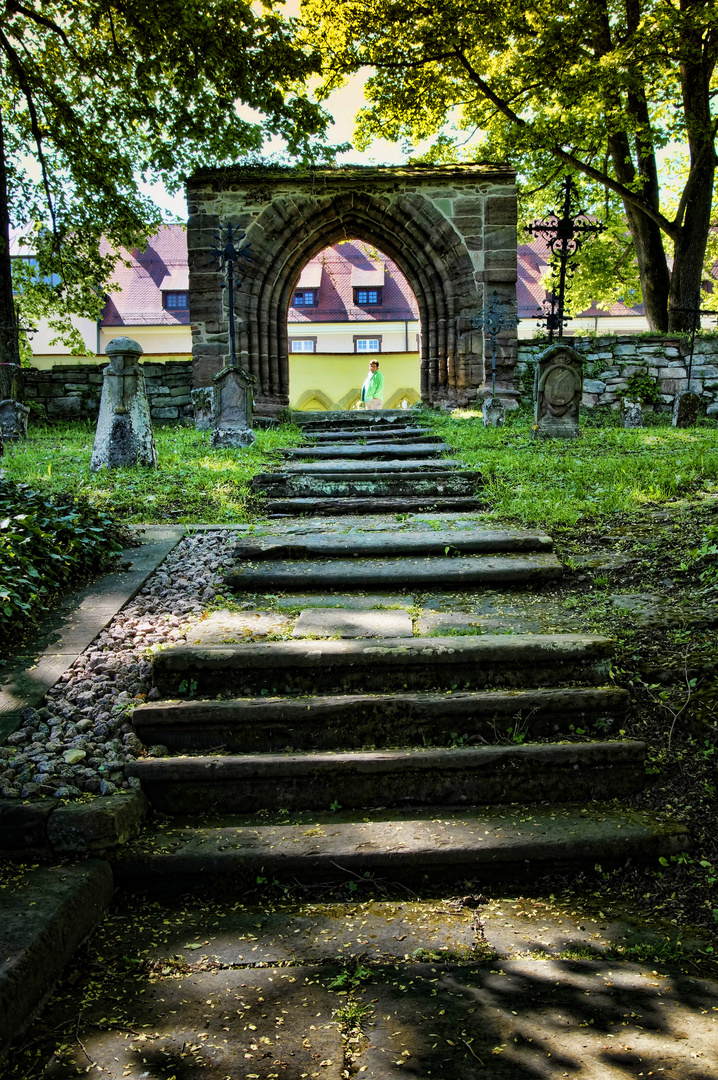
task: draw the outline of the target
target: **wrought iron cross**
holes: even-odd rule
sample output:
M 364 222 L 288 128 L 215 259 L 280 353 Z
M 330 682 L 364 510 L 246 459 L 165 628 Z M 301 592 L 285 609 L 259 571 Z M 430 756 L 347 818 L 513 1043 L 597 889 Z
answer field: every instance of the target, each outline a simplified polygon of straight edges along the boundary
M 532 222 L 527 228 L 533 237 L 544 236 L 553 255 L 552 277 L 558 276 L 558 289 L 554 288 L 548 302 L 549 310 L 545 312 L 545 321 L 549 334 L 549 341 L 553 342 L 554 332 L 562 340 L 564 327 L 568 320 L 564 313 L 567 276 L 573 273 L 577 267 L 569 265 L 569 260 L 577 255 L 585 240 L 604 231 L 605 226 L 600 221 L 591 221 L 585 211 L 579 210 L 572 216 L 572 206 L 576 196 L 576 189 L 572 177 L 566 176 L 563 186 L 563 206 L 560 214 L 553 210 L 544 220 Z
M 234 303 L 235 265 L 241 258 L 252 262 L 251 243 L 239 248 L 235 247 L 235 240 L 238 244 L 247 235 L 240 231 L 240 227 L 229 223 L 213 236 L 216 242 L 210 247 L 213 254 L 209 265 L 217 264 L 215 268 L 226 275 L 226 282 L 222 284 L 228 288 L 228 301 L 230 356 L 229 367 L 236 367 Z M 237 277 L 237 287 L 241 285 L 242 279 Z
M 492 352 L 492 388 L 491 401 L 495 399 L 496 367 L 496 346 L 499 333 L 503 330 L 515 328 L 520 321 L 516 313 L 512 310 L 513 304 L 511 300 L 499 298 L 498 293 L 494 290 L 491 302 L 480 312 L 470 318 L 470 324 L 476 329 L 481 329 L 490 337 Z

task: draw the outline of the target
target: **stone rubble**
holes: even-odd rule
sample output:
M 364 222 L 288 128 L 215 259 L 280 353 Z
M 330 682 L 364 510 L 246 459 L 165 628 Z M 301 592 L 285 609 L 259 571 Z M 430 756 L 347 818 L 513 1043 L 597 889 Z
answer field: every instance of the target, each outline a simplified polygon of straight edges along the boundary
M 64 799 L 87 794 L 111 795 L 139 784 L 134 778 L 124 780 L 124 764 L 136 758 L 142 746 L 131 723 L 131 708 L 153 697 L 148 649 L 152 646 L 184 642 L 188 628 L 197 622 L 220 585 L 225 568 L 232 564 L 232 549 L 239 535 L 228 529 L 186 536 L 149 579 L 140 592 L 78 658 L 73 666 L 47 694 L 45 707 L 24 710 L 22 726 L 0 748 L 0 796 L 4 798 L 27 798 L 51 795 Z

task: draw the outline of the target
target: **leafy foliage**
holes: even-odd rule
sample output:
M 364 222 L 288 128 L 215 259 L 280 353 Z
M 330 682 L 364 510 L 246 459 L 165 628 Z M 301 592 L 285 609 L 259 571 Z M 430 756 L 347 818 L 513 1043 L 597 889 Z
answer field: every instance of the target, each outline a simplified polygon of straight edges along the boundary
M 140 191 L 140 179 L 161 183 L 176 192 L 185 176 L 204 163 L 221 164 L 260 153 L 267 135 L 281 136 L 289 153 L 307 159 L 318 153 L 315 136 L 324 131 L 326 115 L 301 92 L 302 83 L 320 66 L 316 50 L 295 44 L 294 22 L 283 17 L 271 0 L 259 6 L 247 0 L 159 0 L 151 5 L 136 0 L 43 0 L 42 4 L 7 3 L 0 14 L 0 174 L 6 166 L 9 217 L 28 239 L 29 251 L 37 257 L 40 273 L 23 283 L 21 322 L 51 315 L 57 333 L 70 334 L 69 313 L 96 317 L 119 250 L 142 246 L 162 221 L 158 208 Z M 0 236 L 0 302 L 10 305 L 1 323 L 9 323 L 12 312 L 8 291 L 10 262 Z M 5 224 L 3 180 L 0 175 L 0 223 Z
M 22 627 L 35 619 L 41 610 L 46 609 L 64 586 L 98 569 L 120 551 L 127 537 L 125 529 L 107 514 L 93 507 L 85 500 L 66 492 L 47 497 L 24 484 L 17 484 L 0 475 L 0 643 L 7 641 Z
M 613 228 L 591 257 L 602 263 L 600 291 L 606 296 L 612 264 L 625 269 L 626 234 L 630 231 L 648 317 L 654 329 L 681 329 L 698 295 L 711 220 L 716 128 L 712 93 L 718 56 L 718 12 L 711 0 L 619 0 L 579 0 L 569 5 L 559 0 L 513 0 L 498 6 L 486 0 L 451 0 L 429 7 L 420 0 L 302 0 L 309 41 L 322 47 L 326 93 L 339 86 L 349 73 L 374 69 L 366 84 L 367 106 L 359 112 L 356 136 L 360 148 L 377 136 L 405 141 L 408 151 L 432 140 L 418 160 L 445 162 L 464 159 L 516 162 L 525 186 L 539 205 L 562 170 L 584 177 L 588 212 L 600 213 L 602 202 Z M 621 286 L 635 293 L 635 283 L 627 271 Z M 665 241 L 673 246 L 673 268 L 669 273 Z

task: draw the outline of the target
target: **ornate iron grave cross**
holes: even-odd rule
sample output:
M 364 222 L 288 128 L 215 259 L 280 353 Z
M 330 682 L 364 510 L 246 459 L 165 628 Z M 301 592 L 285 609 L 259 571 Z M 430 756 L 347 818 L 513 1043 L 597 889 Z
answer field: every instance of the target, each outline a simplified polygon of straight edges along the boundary
M 548 309 L 544 311 L 544 321 L 549 334 L 549 343 L 553 342 L 555 332 L 559 339 L 563 339 L 563 331 L 569 317 L 565 316 L 565 296 L 568 276 L 577 268 L 569 264 L 569 260 L 577 255 L 585 240 L 604 231 L 605 226 L 599 221 L 591 221 L 585 211 L 579 210 L 572 217 L 571 210 L 577 192 L 571 176 L 566 176 L 563 186 L 563 205 L 560 215 L 553 210 L 544 220 L 532 222 L 527 228 L 533 237 L 544 236 L 552 254 L 552 275 L 555 281 L 558 275 L 558 289 L 554 288 L 546 302 Z
M 473 328 L 482 330 L 490 337 L 492 353 L 492 385 L 491 402 L 495 400 L 496 368 L 496 346 L 499 333 L 503 330 L 514 329 L 520 321 L 516 313 L 512 310 L 513 304 L 511 300 L 499 298 L 498 293 L 494 290 L 491 302 L 482 311 L 471 317 L 469 321 Z
M 217 264 L 215 268 L 226 275 L 226 280 L 222 285 L 228 289 L 228 303 L 230 354 L 229 367 L 236 367 L 234 301 L 235 271 L 235 264 L 241 259 L 252 262 L 251 243 L 239 248 L 235 247 L 235 241 L 239 244 L 246 234 L 240 231 L 240 227 L 229 223 L 213 236 L 216 242 L 210 249 L 213 253 L 209 265 Z M 242 279 L 239 275 L 236 279 L 237 287 L 241 286 Z

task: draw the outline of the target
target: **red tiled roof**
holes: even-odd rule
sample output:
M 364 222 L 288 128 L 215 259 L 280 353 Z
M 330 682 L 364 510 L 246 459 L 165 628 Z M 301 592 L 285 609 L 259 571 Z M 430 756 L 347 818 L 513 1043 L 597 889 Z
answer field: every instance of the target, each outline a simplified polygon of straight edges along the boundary
M 536 317 L 548 293 L 542 281 L 550 272 L 548 243 L 542 238 L 538 238 L 530 244 L 519 245 L 517 253 L 518 265 L 517 294 L 518 312 L 519 318 L 527 320 Z M 639 316 L 645 314 L 643 305 L 629 306 L 617 301 L 608 310 L 593 306 L 577 314 L 576 317 Z
M 323 250 L 308 263 L 308 268 L 318 264 L 322 269 L 318 306 L 309 308 L 289 307 L 288 318 L 289 323 L 306 324 L 316 322 L 376 322 L 418 319 L 418 305 L 406 279 L 392 260 L 361 241 L 354 240 L 341 243 Z M 354 289 L 360 277 L 365 283 L 377 285 L 383 272 L 382 305 L 375 307 L 359 307 L 354 304 Z
M 188 263 L 186 230 L 183 225 L 166 225 L 151 238 L 145 251 L 121 252 L 130 265 L 118 261 L 112 279 L 121 288 L 109 294 L 103 314 L 102 323 L 109 326 L 154 325 L 176 325 L 189 323 L 189 312 L 185 310 L 166 310 L 163 306 L 162 291 L 188 291 Z

